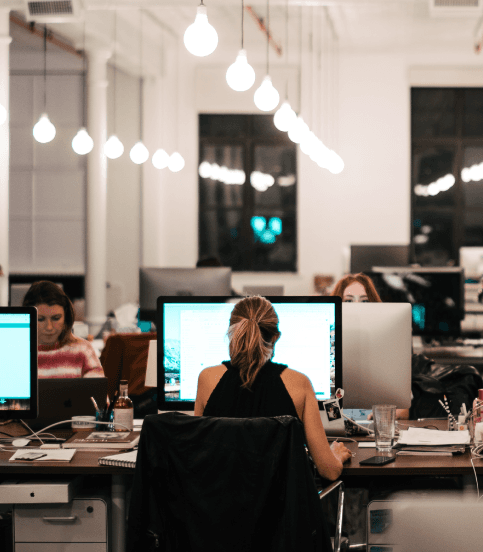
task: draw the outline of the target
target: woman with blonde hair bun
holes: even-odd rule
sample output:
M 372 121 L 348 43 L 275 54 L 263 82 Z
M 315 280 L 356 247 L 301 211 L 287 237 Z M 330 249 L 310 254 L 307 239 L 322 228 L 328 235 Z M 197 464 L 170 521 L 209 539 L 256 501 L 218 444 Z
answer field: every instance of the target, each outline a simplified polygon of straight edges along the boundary
M 300 419 L 304 427 L 307 446 L 321 476 L 333 481 L 341 475 L 343 463 L 351 457 L 350 451 L 340 442 L 335 442 L 329 445 L 320 416 L 318 404 L 311 382 L 304 374 L 289 368 L 285 365 L 272 362 L 274 347 L 281 335 L 278 326 L 278 317 L 271 303 L 263 297 L 255 296 L 242 299 L 235 306 L 231 314 L 228 331 L 230 361 L 205 369 L 200 373 L 195 408 L 195 415 L 226 417 L 267 417 L 289 415 Z

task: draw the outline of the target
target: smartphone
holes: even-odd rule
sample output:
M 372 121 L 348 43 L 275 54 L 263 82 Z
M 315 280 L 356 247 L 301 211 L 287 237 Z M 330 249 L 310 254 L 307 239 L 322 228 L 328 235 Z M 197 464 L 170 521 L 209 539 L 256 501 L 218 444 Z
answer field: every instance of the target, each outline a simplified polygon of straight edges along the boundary
M 368 458 L 359 462 L 359 465 L 363 465 L 378 466 L 387 464 L 395 461 L 396 459 L 395 457 L 381 456 L 374 456 L 369 458 Z

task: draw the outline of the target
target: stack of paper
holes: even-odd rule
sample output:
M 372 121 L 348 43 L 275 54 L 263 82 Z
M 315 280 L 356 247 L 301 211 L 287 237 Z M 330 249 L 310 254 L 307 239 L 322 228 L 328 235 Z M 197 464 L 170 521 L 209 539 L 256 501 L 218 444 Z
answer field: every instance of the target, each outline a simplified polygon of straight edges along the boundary
M 470 443 L 470 438 L 468 430 L 462 431 L 442 431 L 420 428 L 411 427 L 406 431 L 402 430 L 397 444 L 395 447 L 398 451 L 398 455 L 450 455 L 463 453 L 466 445 Z

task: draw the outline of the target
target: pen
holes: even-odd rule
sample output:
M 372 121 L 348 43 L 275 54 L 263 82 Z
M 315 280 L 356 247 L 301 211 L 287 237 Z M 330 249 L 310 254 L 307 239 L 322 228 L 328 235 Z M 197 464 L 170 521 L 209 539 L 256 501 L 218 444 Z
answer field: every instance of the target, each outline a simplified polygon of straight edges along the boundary
M 90 397 L 96 411 L 96 413 L 99 413 L 100 411 L 96 402 L 94 398 L 92 396 Z

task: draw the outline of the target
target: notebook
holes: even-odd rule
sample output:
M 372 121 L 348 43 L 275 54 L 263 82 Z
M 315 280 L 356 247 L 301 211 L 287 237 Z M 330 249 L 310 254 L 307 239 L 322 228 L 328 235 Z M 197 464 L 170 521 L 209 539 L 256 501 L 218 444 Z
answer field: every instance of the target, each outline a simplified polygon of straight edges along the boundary
M 137 446 L 140 436 L 138 432 L 102 432 L 94 431 L 90 432 L 77 432 L 67 441 L 63 444 L 63 448 L 77 448 L 106 449 L 131 449 Z
M 66 378 L 38 379 L 39 399 L 39 414 L 37 419 L 28 421 L 29 426 L 36 430 L 42 429 L 51 424 L 65 420 L 70 420 L 72 416 L 85 415 L 95 415 L 95 410 L 91 397 L 95 399 L 101 409 L 105 404 L 107 395 L 107 377 L 89 377 L 87 378 Z M 57 426 L 59 430 L 70 427 L 66 424 Z
M 128 452 L 99 458 L 97 462 L 101 465 L 106 465 L 122 467 L 135 468 L 137 456 L 137 450 Z

